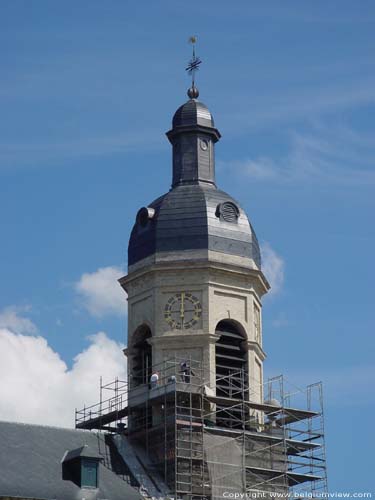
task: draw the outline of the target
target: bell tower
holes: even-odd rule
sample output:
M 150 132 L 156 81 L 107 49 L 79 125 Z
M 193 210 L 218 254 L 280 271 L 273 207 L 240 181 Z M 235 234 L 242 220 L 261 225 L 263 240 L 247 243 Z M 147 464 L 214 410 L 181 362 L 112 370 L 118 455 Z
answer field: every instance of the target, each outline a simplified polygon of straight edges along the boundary
M 221 379 L 231 373 L 242 370 L 249 398 L 262 403 L 263 365 L 265 354 L 262 348 L 261 299 L 270 287 L 262 271 L 258 241 L 248 217 L 238 202 L 216 186 L 215 171 L 215 145 L 221 137 L 210 111 L 198 98 L 200 94 L 194 84 L 188 91 L 189 100 L 176 110 L 167 136 L 172 146 L 172 185 L 170 191 L 138 210 L 129 243 L 128 256 L 128 275 L 119 281 L 128 295 L 128 346 L 127 350 L 129 378 L 131 387 L 146 382 L 156 368 L 169 359 L 193 359 L 201 364 L 204 383 L 224 394 L 227 388 L 222 386 Z
M 100 403 L 76 412 L 76 428 L 103 430 L 126 466 L 122 472 L 130 478 L 144 498 L 170 498 L 181 500 L 216 500 L 246 493 L 251 497 L 273 498 L 272 493 L 305 495 L 307 484 L 311 489 L 311 498 L 316 498 L 315 493 L 328 490 L 325 466 L 324 429 L 321 384 L 313 384 L 299 391 L 284 384 L 284 378 L 280 376 L 263 381 L 262 314 L 262 298 L 270 288 L 262 271 L 259 244 L 249 219 L 238 201 L 217 187 L 215 175 L 215 147 L 221 137 L 210 111 L 200 100 L 193 76 L 201 61 L 195 55 L 193 44 L 193 57 L 188 67 L 193 77 L 187 101 L 175 111 L 167 137 L 172 147 L 172 178 L 170 190 L 138 210 L 129 241 L 128 256 L 128 274 L 119 280 L 128 297 L 128 379 L 101 386 Z M 113 390 L 109 399 L 102 397 L 103 391 Z M 305 397 L 306 402 L 303 408 L 299 406 Z

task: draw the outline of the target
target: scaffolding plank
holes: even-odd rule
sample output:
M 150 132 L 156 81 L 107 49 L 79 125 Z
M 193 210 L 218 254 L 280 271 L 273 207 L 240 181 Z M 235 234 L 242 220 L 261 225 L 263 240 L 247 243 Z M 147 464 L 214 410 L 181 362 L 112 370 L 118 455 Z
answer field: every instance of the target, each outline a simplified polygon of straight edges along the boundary
M 262 403 L 260 403 L 249 401 L 244 401 L 244 404 L 250 408 L 263 411 L 267 414 L 286 414 L 286 416 L 281 417 L 276 421 L 282 425 L 309 418 L 312 418 L 320 415 L 320 413 L 315 411 L 284 407 Z M 213 396 L 205 396 L 208 400 L 221 406 L 232 406 L 241 403 L 242 400 L 233 398 Z
M 77 423 L 76 426 L 77 429 L 89 429 L 87 430 L 96 429 L 100 429 L 104 426 L 108 424 L 116 421 L 128 416 L 128 409 L 127 407 L 120 410 L 116 410 L 100 416 Z
M 257 441 L 263 441 L 273 443 L 282 443 L 284 439 L 283 436 L 277 436 L 263 432 L 256 432 L 247 430 L 205 426 L 205 431 L 214 434 L 219 434 L 229 436 L 238 436 L 244 434 Z M 317 449 L 323 446 L 319 443 L 314 443 L 306 441 L 297 440 L 289 438 L 286 438 L 285 441 L 288 446 L 291 450 L 288 454 L 293 454 L 292 449 L 297 450 L 300 452 L 312 449 Z
M 197 427 L 202 428 L 203 424 L 199 422 L 194 422 L 188 419 L 185 420 L 180 418 L 175 420 L 177 425 L 192 427 Z
M 250 466 L 246 466 L 246 469 L 252 472 L 257 475 L 266 476 L 270 478 L 274 478 L 284 476 L 287 478 L 289 486 L 291 486 L 305 482 L 310 481 L 315 481 L 320 480 L 323 478 L 317 475 L 309 474 L 298 473 L 290 471 L 285 471 L 274 469 L 265 468 Z

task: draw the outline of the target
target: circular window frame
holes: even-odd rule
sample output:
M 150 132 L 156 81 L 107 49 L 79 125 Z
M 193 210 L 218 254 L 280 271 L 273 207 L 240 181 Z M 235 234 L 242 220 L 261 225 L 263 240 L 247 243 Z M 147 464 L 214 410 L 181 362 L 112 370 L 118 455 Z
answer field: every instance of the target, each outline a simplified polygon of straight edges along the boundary
M 226 201 L 217 205 L 216 212 L 216 216 L 222 220 L 229 223 L 237 223 L 240 215 L 240 211 L 237 205 L 231 201 Z

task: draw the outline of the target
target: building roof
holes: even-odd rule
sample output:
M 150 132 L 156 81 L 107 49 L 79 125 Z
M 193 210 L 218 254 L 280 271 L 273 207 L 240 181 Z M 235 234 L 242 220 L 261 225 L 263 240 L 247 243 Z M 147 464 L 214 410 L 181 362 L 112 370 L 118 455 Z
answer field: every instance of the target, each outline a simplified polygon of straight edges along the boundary
M 65 455 L 63 461 L 66 462 L 78 458 L 89 458 L 93 459 L 102 460 L 103 456 L 95 449 L 93 449 L 89 446 L 86 444 L 78 448 L 71 450 L 68 451 Z
M 178 108 L 174 115 L 172 123 L 173 128 L 184 126 L 200 125 L 206 127 L 214 127 L 214 120 L 211 113 L 205 104 L 195 99 L 191 99 Z
M 0 496 L 55 500 L 76 500 L 84 498 L 88 500 L 104 499 L 113 500 L 138 500 L 142 498 L 139 493 L 108 468 L 110 464 L 110 453 L 103 436 L 93 432 L 16 423 L 0 422 Z M 69 451 L 82 449 L 82 453 L 87 450 L 102 458 L 98 466 L 99 487 L 95 489 L 80 488 L 71 481 L 62 479 L 62 461 Z
M 178 108 L 173 117 L 172 129 L 166 133 L 173 147 L 173 166 L 172 189 L 139 211 L 129 240 L 128 255 L 129 271 L 136 263 L 138 268 L 149 264 L 163 261 L 186 260 L 192 261 L 202 260 L 217 261 L 257 270 L 261 269 L 260 250 L 256 235 L 246 214 L 237 201 L 229 195 L 216 187 L 214 145 L 220 138 L 220 133 L 215 127 L 213 118 L 208 108 L 195 98 L 191 98 Z M 187 92 L 189 96 L 199 94 L 195 87 Z
M 226 193 L 218 189 L 214 186 L 201 184 L 179 185 L 153 202 L 148 206 L 154 209 L 154 215 L 147 225 L 143 226 L 136 221 L 131 234 L 128 251 L 128 261 L 130 266 L 152 255 L 156 261 L 160 258 L 166 258 L 169 254 L 173 261 L 173 255 L 185 253 L 187 260 L 194 250 L 197 258 L 209 259 L 208 252 L 215 252 L 241 258 L 248 262 L 248 267 L 261 268 L 260 252 L 258 240 L 246 214 L 236 200 Z M 218 212 L 219 207 L 228 202 L 238 208 L 238 218 L 236 222 L 225 220 Z

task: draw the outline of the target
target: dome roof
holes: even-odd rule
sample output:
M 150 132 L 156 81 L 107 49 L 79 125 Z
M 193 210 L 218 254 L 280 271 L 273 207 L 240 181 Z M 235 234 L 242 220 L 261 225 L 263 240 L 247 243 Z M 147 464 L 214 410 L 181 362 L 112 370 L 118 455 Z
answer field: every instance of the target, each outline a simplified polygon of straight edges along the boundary
M 190 184 L 188 185 L 179 185 L 153 202 L 147 207 L 140 209 L 130 237 L 128 252 L 129 267 L 144 259 L 152 256 L 152 261 L 156 262 L 167 258 L 171 260 L 203 259 L 224 260 L 238 263 L 243 266 L 259 269 L 261 265 L 259 245 L 254 231 L 245 213 L 236 200 L 224 192 L 211 185 Z
M 208 109 L 205 104 L 195 99 L 190 99 L 184 104 L 178 108 L 174 115 L 172 123 L 173 129 L 177 127 L 188 126 L 192 126 L 197 125 L 207 127 L 214 127 L 214 121 L 212 115 Z

